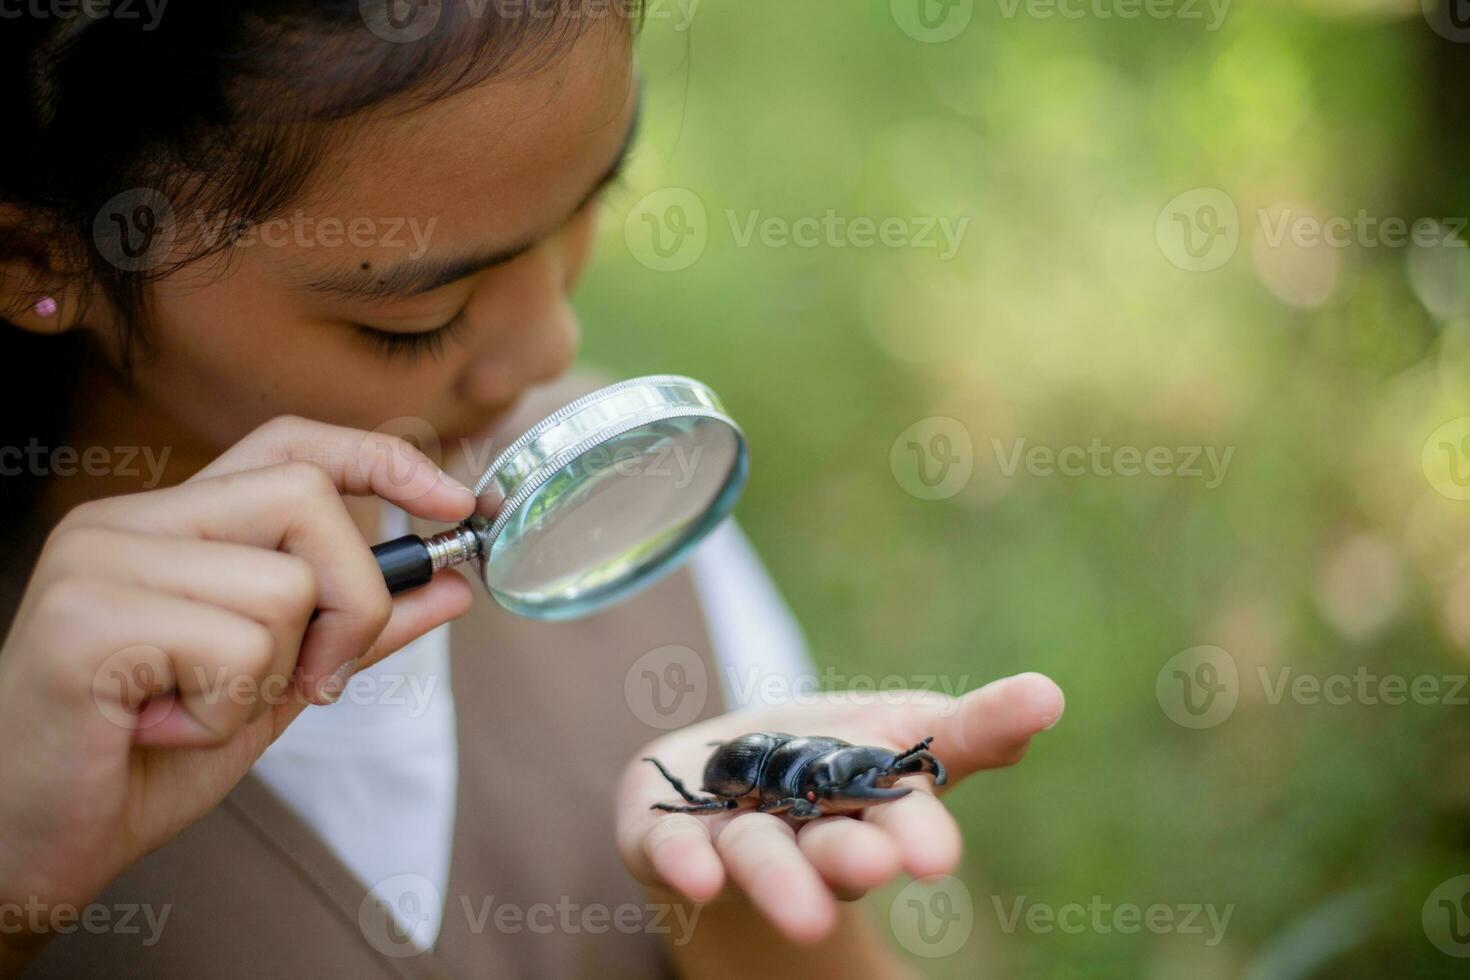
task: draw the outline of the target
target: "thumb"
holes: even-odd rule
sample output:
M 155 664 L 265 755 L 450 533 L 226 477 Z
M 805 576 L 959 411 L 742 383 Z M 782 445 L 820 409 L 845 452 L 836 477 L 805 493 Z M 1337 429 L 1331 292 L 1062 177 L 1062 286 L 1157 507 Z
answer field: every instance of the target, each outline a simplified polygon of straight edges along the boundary
M 1064 711 L 1065 699 L 1059 687 L 1046 676 L 1036 673 L 1025 673 L 993 682 L 958 698 L 937 695 L 915 702 L 908 711 L 902 712 L 892 733 L 893 742 L 907 746 L 933 735 L 930 751 L 947 767 L 952 783 L 978 770 L 1006 767 L 1021 761 L 1034 735 L 1055 726 Z
M 437 573 L 427 586 L 395 598 L 393 615 L 370 651 L 361 658 L 355 670 L 361 670 L 374 665 L 414 640 L 447 622 L 465 615 L 473 604 L 474 592 L 467 579 L 454 569 L 443 569 Z
M 464 615 L 471 607 L 475 593 L 465 578 L 453 569 L 444 569 L 437 573 L 428 585 L 395 598 L 393 613 L 387 625 L 369 651 L 357 660 L 344 664 L 332 682 L 334 695 L 340 696 L 353 675 L 377 664 L 409 643 L 445 623 Z M 279 706 L 275 714 L 272 741 L 309 705 L 304 698 L 292 697 Z

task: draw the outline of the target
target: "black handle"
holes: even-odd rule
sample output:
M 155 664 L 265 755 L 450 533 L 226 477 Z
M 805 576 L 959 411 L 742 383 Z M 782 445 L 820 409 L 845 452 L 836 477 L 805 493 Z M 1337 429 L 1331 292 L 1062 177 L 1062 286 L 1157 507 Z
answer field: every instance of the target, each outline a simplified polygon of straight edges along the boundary
M 390 591 L 394 595 L 424 586 L 430 582 L 434 573 L 432 560 L 427 545 L 421 537 L 410 535 L 377 545 L 372 550 Z

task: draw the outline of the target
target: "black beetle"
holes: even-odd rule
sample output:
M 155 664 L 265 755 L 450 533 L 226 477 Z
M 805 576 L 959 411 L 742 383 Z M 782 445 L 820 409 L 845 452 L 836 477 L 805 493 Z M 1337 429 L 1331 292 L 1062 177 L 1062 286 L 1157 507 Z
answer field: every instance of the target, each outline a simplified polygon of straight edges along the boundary
M 757 811 L 787 815 L 802 820 L 835 813 L 846 813 L 908 795 L 910 788 L 891 788 L 898 778 L 915 773 L 932 772 L 939 787 L 948 781 L 944 767 L 928 750 L 932 735 L 901 754 L 877 747 L 857 746 L 836 738 L 817 736 L 795 736 L 779 733 L 752 733 L 719 744 L 705 766 L 703 791 L 712 795 L 700 798 L 690 793 L 681 780 L 671 774 L 657 759 L 647 758 L 672 785 L 687 804 L 654 803 L 652 809 L 680 813 L 701 813 L 731 810 L 758 801 Z

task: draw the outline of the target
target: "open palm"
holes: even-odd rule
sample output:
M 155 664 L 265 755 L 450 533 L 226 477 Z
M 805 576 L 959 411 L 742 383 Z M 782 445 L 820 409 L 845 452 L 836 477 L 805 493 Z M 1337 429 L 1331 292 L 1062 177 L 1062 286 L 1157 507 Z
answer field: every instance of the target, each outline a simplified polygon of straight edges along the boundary
M 962 839 L 957 823 L 938 798 L 930 775 L 907 776 L 899 785 L 915 792 L 849 816 L 824 816 L 800 822 L 746 808 L 703 814 L 667 813 L 653 809 L 653 804 L 679 801 L 668 781 L 641 757 L 656 757 L 694 790 L 715 742 L 758 731 L 827 736 L 901 752 L 932 735 L 931 751 L 948 769 L 950 786 L 978 771 L 1012 765 L 1023 757 L 1034 735 L 1055 725 L 1065 705 L 1059 688 L 1042 674 L 1023 674 L 995 682 L 958 699 L 927 692 L 888 693 L 881 699 L 832 693 L 818 703 L 739 711 L 672 733 L 649 744 L 625 770 L 617 800 L 618 842 L 625 865 L 644 883 L 671 888 L 696 903 L 714 899 L 730 879 L 777 929 L 793 941 L 814 943 L 828 935 L 838 923 L 838 899 L 851 899 L 904 873 L 917 877 L 949 873 L 958 866 Z

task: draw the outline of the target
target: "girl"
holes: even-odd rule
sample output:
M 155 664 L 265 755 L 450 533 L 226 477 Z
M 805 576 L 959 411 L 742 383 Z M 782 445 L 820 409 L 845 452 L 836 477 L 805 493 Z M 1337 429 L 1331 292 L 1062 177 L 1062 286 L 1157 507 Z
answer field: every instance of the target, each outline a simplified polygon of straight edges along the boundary
M 1000 681 L 958 700 L 917 696 L 879 705 L 844 698 L 721 714 L 732 694 L 708 687 L 686 727 L 669 732 L 633 693 L 642 658 L 672 649 L 706 677 L 801 671 L 802 654 L 770 585 L 733 531 L 709 542 L 692 568 L 611 612 L 554 629 L 505 616 L 450 570 L 416 593 L 390 600 L 368 547 L 411 519 L 455 523 L 475 508 L 453 447 L 501 443 L 587 385 L 565 379 L 579 332 L 567 298 L 590 255 L 598 199 L 633 145 L 639 101 L 627 4 L 176 0 L 167 6 L 33 5 L 0 26 L 6 149 L 0 161 L 0 307 L 10 384 L 3 408 L 7 633 L 0 666 L 0 965 L 62 976 L 110 970 L 161 976 L 576 974 L 711 974 L 760 956 L 762 973 L 892 973 L 894 960 L 851 899 L 898 876 L 947 874 L 959 864 L 959 830 L 927 786 L 863 815 L 791 824 L 770 814 L 659 814 L 670 789 L 643 756 L 695 777 L 712 741 L 762 729 L 807 732 L 900 749 L 928 735 L 952 779 L 1019 760 L 1031 737 L 1060 718 L 1061 692 L 1036 674 Z M 406 420 L 428 455 L 394 435 Z

